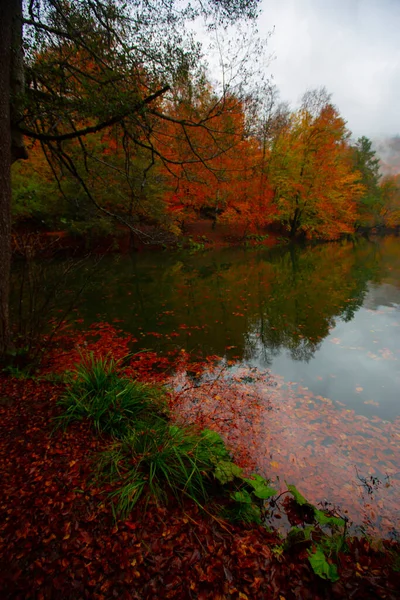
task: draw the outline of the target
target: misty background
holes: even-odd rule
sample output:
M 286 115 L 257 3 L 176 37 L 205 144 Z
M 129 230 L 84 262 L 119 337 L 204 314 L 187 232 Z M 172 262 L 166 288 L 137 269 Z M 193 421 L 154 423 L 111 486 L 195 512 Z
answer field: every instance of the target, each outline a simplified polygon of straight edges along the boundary
M 371 139 L 382 161 L 382 173 L 399 173 L 400 167 L 400 0 L 263 0 L 259 28 L 261 34 L 274 29 L 268 44 L 272 57 L 269 67 L 269 71 L 280 92 L 281 98 L 296 107 L 305 90 L 325 86 L 353 134 L 354 140 L 363 135 Z

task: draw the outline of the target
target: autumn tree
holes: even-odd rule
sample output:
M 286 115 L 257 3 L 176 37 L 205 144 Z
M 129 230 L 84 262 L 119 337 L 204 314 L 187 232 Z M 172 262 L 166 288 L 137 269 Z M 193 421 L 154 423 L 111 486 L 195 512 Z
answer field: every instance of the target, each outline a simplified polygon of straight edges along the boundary
M 395 228 L 400 226 L 400 174 L 395 175 L 387 175 L 383 177 L 380 186 L 381 205 L 380 218 L 383 225 L 390 228 Z
M 199 128 L 191 142 L 201 148 L 203 156 L 208 156 L 208 161 L 196 162 L 186 160 L 174 170 L 169 192 L 166 198 L 171 213 L 182 227 L 190 219 L 204 216 L 212 220 L 214 228 L 217 222 L 228 223 L 234 226 L 237 233 L 244 235 L 258 230 L 271 221 L 271 191 L 267 181 L 267 171 L 265 167 L 267 137 L 269 142 L 274 136 L 273 131 L 278 128 L 278 123 L 281 107 L 274 107 L 274 114 L 266 116 L 265 108 L 267 99 L 271 106 L 268 110 L 272 111 L 274 99 L 269 86 L 260 89 L 265 91 L 264 102 L 260 102 L 260 98 L 251 94 L 245 97 L 235 94 L 226 94 L 222 102 L 218 98 L 210 85 L 202 90 L 196 88 L 199 95 L 195 101 L 184 102 L 182 98 L 174 106 L 174 114 L 177 115 L 192 111 L 197 107 L 199 120 L 206 115 L 208 119 L 212 119 L 212 128 L 205 129 Z M 169 131 L 171 153 L 178 158 L 190 157 L 191 151 L 186 139 L 171 127 Z
M 82 148 L 82 141 L 72 140 L 63 145 L 75 172 L 66 169 L 60 157 L 40 147 L 34 146 L 35 154 L 41 156 L 41 170 L 36 169 L 31 152 L 31 160 L 21 162 L 14 167 L 13 188 L 14 193 L 13 216 L 22 216 L 23 207 L 28 218 L 31 207 L 31 220 L 38 222 L 37 201 L 38 194 L 35 190 L 31 191 L 31 200 L 21 205 L 26 187 L 31 190 L 31 181 L 35 180 L 38 191 L 53 187 L 52 197 L 46 198 L 40 193 L 42 219 L 51 226 L 94 240 L 105 235 L 118 235 L 119 230 L 130 231 L 133 244 L 139 235 L 143 241 L 161 242 L 167 239 L 163 194 L 164 190 L 163 177 L 157 164 L 151 164 L 151 156 L 148 151 L 137 146 L 122 133 L 118 127 L 114 127 L 88 136 Z M 142 225 L 151 223 L 156 226 L 147 231 Z M 41 173 L 48 175 L 50 171 L 50 178 L 38 180 Z M 119 222 L 124 227 L 117 227 Z
M 232 154 L 238 155 L 238 149 L 243 137 L 243 107 L 240 99 L 231 94 L 226 94 L 221 100 L 205 78 L 201 85 L 188 86 L 189 94 L 179 94 L 167 108 L 169 117 L 168 127 L 158 130 L 156 134 L 158 141 L 168 147 L 168 163 L 164 163 L 164 171 L 168 181 L 169 190 L 165 199 L 171 213 L 180 225 L 203 212 L 215 220 L 225 207 L 232 175 L 231 168 Z M 188 125 L 195 121 L 209 125 L 195 128 L 189 136 Z M 183 121 L 188 124 L 183 129 L 179 124 Z
M 274 193 L 273 201 L 277 209 L 276 220 L 282 223 L 292 236 L 302 233 L 308 237 L 318 237 L 328 239 L 333 239 L 344 233 L 353 232 L 357 199 L 363 192 L 364 188 L 358 181 L 360 176 L 353 170 L 349 157 L 348 139 L 349 133 L 343 120 L 334 106 L 330 103 L 330 99 L 324 90 L 306 93 L 301 108 L 291 115 L 289 122 L 285 125 L 279 135 L 270 157 L 269 180 Z
M 28 157 L 23 136 L 40 141 L 55 156 L 64 169 L 80 177 L 66 146 L 71 140 L 79 140 L 84 158 L 86 153 L 84 140 L 90 135 L 117 125 L 134 141 L 153 156 L 158 153 L 151 140 L 152 125 L 163 115 L 156 102 L 168 92 L 182 67 L 200 63 L 200 50 L 185 30 L 187 20 L 213 13 L 220 22 L 231 22 L 241 17 L 255 17 L 257 0 L 213 0 L 187 4 L 155 0 L 144 3 L 125 3 L 117 1 L 81 0 L 72 3 L 65 0 L 3 0 L 0 5 L 0 353 L 4 353 L 10 342 L 9 307 L 9 285 L 11 254 L 11 165 L 15 160 Z M 90 194 L 86 181 L 81 178 L 82 187 Z

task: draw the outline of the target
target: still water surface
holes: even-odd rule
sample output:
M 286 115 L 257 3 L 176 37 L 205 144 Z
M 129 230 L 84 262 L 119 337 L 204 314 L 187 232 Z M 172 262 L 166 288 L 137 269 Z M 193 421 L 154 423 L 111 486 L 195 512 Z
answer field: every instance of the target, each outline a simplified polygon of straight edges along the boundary
M 255 250 L 230 249 L 193 254 L 151 253 L 103 258 L 95 267 L 87 263 L 74 272 L 60 303 L 67 301 L 87 280 L 76 317 L 82 319 L 84 327 L 98 320 L 114 323 L 135 335 L 139 346 L 161 352 L 182 347 L 198 358 L 217 355 L 221 365 L 243 372 L 263 374 L 253 388 L 265 401 L 240 424 L 242 431 L 236 439 L 232 428 L 213 421 L 232 443 L 247 444 L 247 452 L 260 472 L 296 483 L 304 494 L 316 502 L 328 500 L 347 508 L 354 521 L 393 535 L 400 529 L 399 502 L 400 480 L 400 238 L 388 237 L 373 242 L 339 243 L 302 248 L 296 247 Z M 195 393 L 192 389 L 180 408 L 190 418 L 193 411 Z M 211 407 L 202 398 L 202 422 L 212 426 Z M 185 389 L 185 381 L 174 382 L 179 389 Z

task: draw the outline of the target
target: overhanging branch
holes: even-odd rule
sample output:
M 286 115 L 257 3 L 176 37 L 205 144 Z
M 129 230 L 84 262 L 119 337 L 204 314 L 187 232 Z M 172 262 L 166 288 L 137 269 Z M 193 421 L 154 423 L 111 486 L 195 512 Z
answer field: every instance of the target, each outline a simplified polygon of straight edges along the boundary
M 78 138 L 92 133 L 96 133 L 104 129 L 120 122 L 130 115 L 138 111 L 142 108 L 170 90 L 170 86 L 166 84 L 163 88 L 152 94 L 139 103 L 138 103 L 130 109 L 101 123 L 78 130 L 63 134 L 55 135 L 54 134 L 38 133 L 20 126 L 18 129 L 23 135 L 44 142 L 59 142 Z

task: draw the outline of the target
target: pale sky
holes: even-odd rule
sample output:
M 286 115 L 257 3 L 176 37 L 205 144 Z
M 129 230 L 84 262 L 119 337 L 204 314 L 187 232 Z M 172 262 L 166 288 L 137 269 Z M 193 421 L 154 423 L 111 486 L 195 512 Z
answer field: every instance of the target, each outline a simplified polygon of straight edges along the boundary
M 276 57 L 268 67 L 280 92 L 282 100 L 288 100 L 293 108 L 304 92 L 324 85 L 332 95 L 332 100 L 346 121 L 355 138 L 364 135 L 372 138 L 389 137 L 400 134 L 400 0 L 263 0 L 259 29 L 261 33 L 268 31 L 275 27 L 275 31 L 269 42 L 269 49 Z

